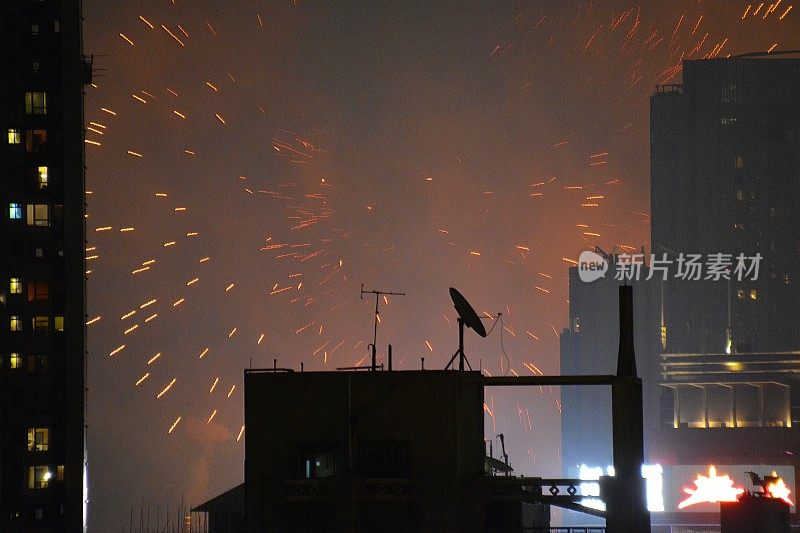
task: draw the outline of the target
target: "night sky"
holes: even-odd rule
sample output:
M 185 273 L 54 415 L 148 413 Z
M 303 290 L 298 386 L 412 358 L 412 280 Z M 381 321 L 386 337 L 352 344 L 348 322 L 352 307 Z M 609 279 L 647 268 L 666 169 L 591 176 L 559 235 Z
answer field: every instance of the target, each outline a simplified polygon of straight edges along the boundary
M 797 49 L 798 12 L 784 1 L 772 11 L 740 1 L 620 2 L 361 2 L 140 0 L 133 2 L 84 1 L 85 52 L 95 54 L 96 86 L 86 90 L 88 241 L 90 524 L 94 531 L 127 526 L 130 509 L 200 503 L 243 481 L 243 368 L 277 365 L 317 370 L 368 364 L 367 344 L 372 341 L 374 297 L 359 299 L 359 287 L 408 293 L 381 302 L 378 353 L 391 341 L 396 369 L 443 368 L 457 347 L 456 317 L 446 289 L 457 286 L 480 313 L 503 317 L 486 340 L 467 333 L 467 358 L 492 374 L 558 374 L 558 336 L 567 318 L 567 269 L 583 248 L 649 249 L 648 105 L 655 83 L 680 83 L 680 60 L 771 49 Z M 520 474 L 560 475 L 558 390 L 528 390 L 487 394 L 486 436 L 505 432 L 512 464 Z

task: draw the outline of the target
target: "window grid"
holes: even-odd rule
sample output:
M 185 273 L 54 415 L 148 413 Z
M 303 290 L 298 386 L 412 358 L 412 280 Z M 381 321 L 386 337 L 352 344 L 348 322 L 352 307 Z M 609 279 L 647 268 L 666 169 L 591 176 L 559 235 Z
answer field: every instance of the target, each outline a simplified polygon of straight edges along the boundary
M 25 110 L 26 114 L 37 114 L 42 115 L 47 113 L 47 103 L 46 92 L 39 91 L 25 92 Z
M 22 281 L 18 278 L 10 278 L 9 289 L 11 294 L 22 294 L 23 290 Z
M 22 205 L 18 203 L 9 203 L 9 218 L 15 220 L 22 220 Z
M 43 333 L 47 333 L 49 330 L 49 317 L 45 316 L 35 316 L 32 320 L 34 332 Z
M 27 207 L 27 222 L 28 226 L 46 227 L 50 225 L 49 218 L 49 206 L 46 204 L 29 204 Z
M 47 130 L 41 129 L 36 129 L 32 130 L 26 130 L 26 151 L 29 153 L 41 152 L 47 144 Z
M 49 487 L 49 482 L 52 476 L 47 466 L 31 466 L 29 469 L 29 479 L 28 488 L 36 490 L 41 489 L 45 489 Z
M 41 452 L 49 450 L 49 428 L 28 428 L 28 451 L 32 451 Z
M 48 166 L 39 166 L 37 169 L 37 186 L 40 190 L 48 188 L 49 177 Z

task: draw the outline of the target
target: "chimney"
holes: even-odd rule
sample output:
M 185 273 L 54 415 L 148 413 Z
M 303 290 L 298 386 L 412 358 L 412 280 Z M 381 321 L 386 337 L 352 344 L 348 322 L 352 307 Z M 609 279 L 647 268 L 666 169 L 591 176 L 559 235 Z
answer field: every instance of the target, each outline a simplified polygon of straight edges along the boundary
M 632 287 L 627 285 L 619 286 L 619 311 L 620 329 L 617 374 L 618 377 L 637 378 L 633 336 L 633 308 Z

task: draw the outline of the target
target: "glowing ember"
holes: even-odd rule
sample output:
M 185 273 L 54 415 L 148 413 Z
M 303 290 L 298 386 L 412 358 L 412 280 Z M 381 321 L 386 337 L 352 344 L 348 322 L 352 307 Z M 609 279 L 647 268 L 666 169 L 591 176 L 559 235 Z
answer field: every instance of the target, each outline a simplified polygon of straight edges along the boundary
M 709 467 L 709 476 L 698 474 L 694 482 L 695 488 L 683 488 L 684 492 L 690 496 L 679 503 L 678 508 L 682 509 L 695 504 L 704 503 L 733 502 L 737 501 L 737 497 L 744 492 L 744 488 L 734 487 L 734 481 L 726 474 L 721 476 L 717 476 L 716 469 L 713 465 Z

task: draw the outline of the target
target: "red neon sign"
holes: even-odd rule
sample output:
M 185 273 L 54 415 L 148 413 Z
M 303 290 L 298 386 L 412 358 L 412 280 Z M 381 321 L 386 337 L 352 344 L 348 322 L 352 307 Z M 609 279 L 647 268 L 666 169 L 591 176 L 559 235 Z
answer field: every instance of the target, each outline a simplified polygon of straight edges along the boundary
M 738 496 L 744 492 L 743 488 L 734 486 L 734 481 L 726 474 L 719 476 L 717 474 L 716 469 L 713 465 L 709 467 L 709 472 L 708 477 L 699 473 L 694 481 L 694 487 L 684 487 L 683 490 L 689 496 L 678 504 L 678 509 L 683 509 L 692 505 L 703 503 L 734 502 L 737 501 Z
M 780 499 L 792 506 L 795 504 L 788 498 L 791 492 L 785 484 L 783 478 L 778 478 L 778 480 L 765 486 L 768 493 L 771 497 Z

